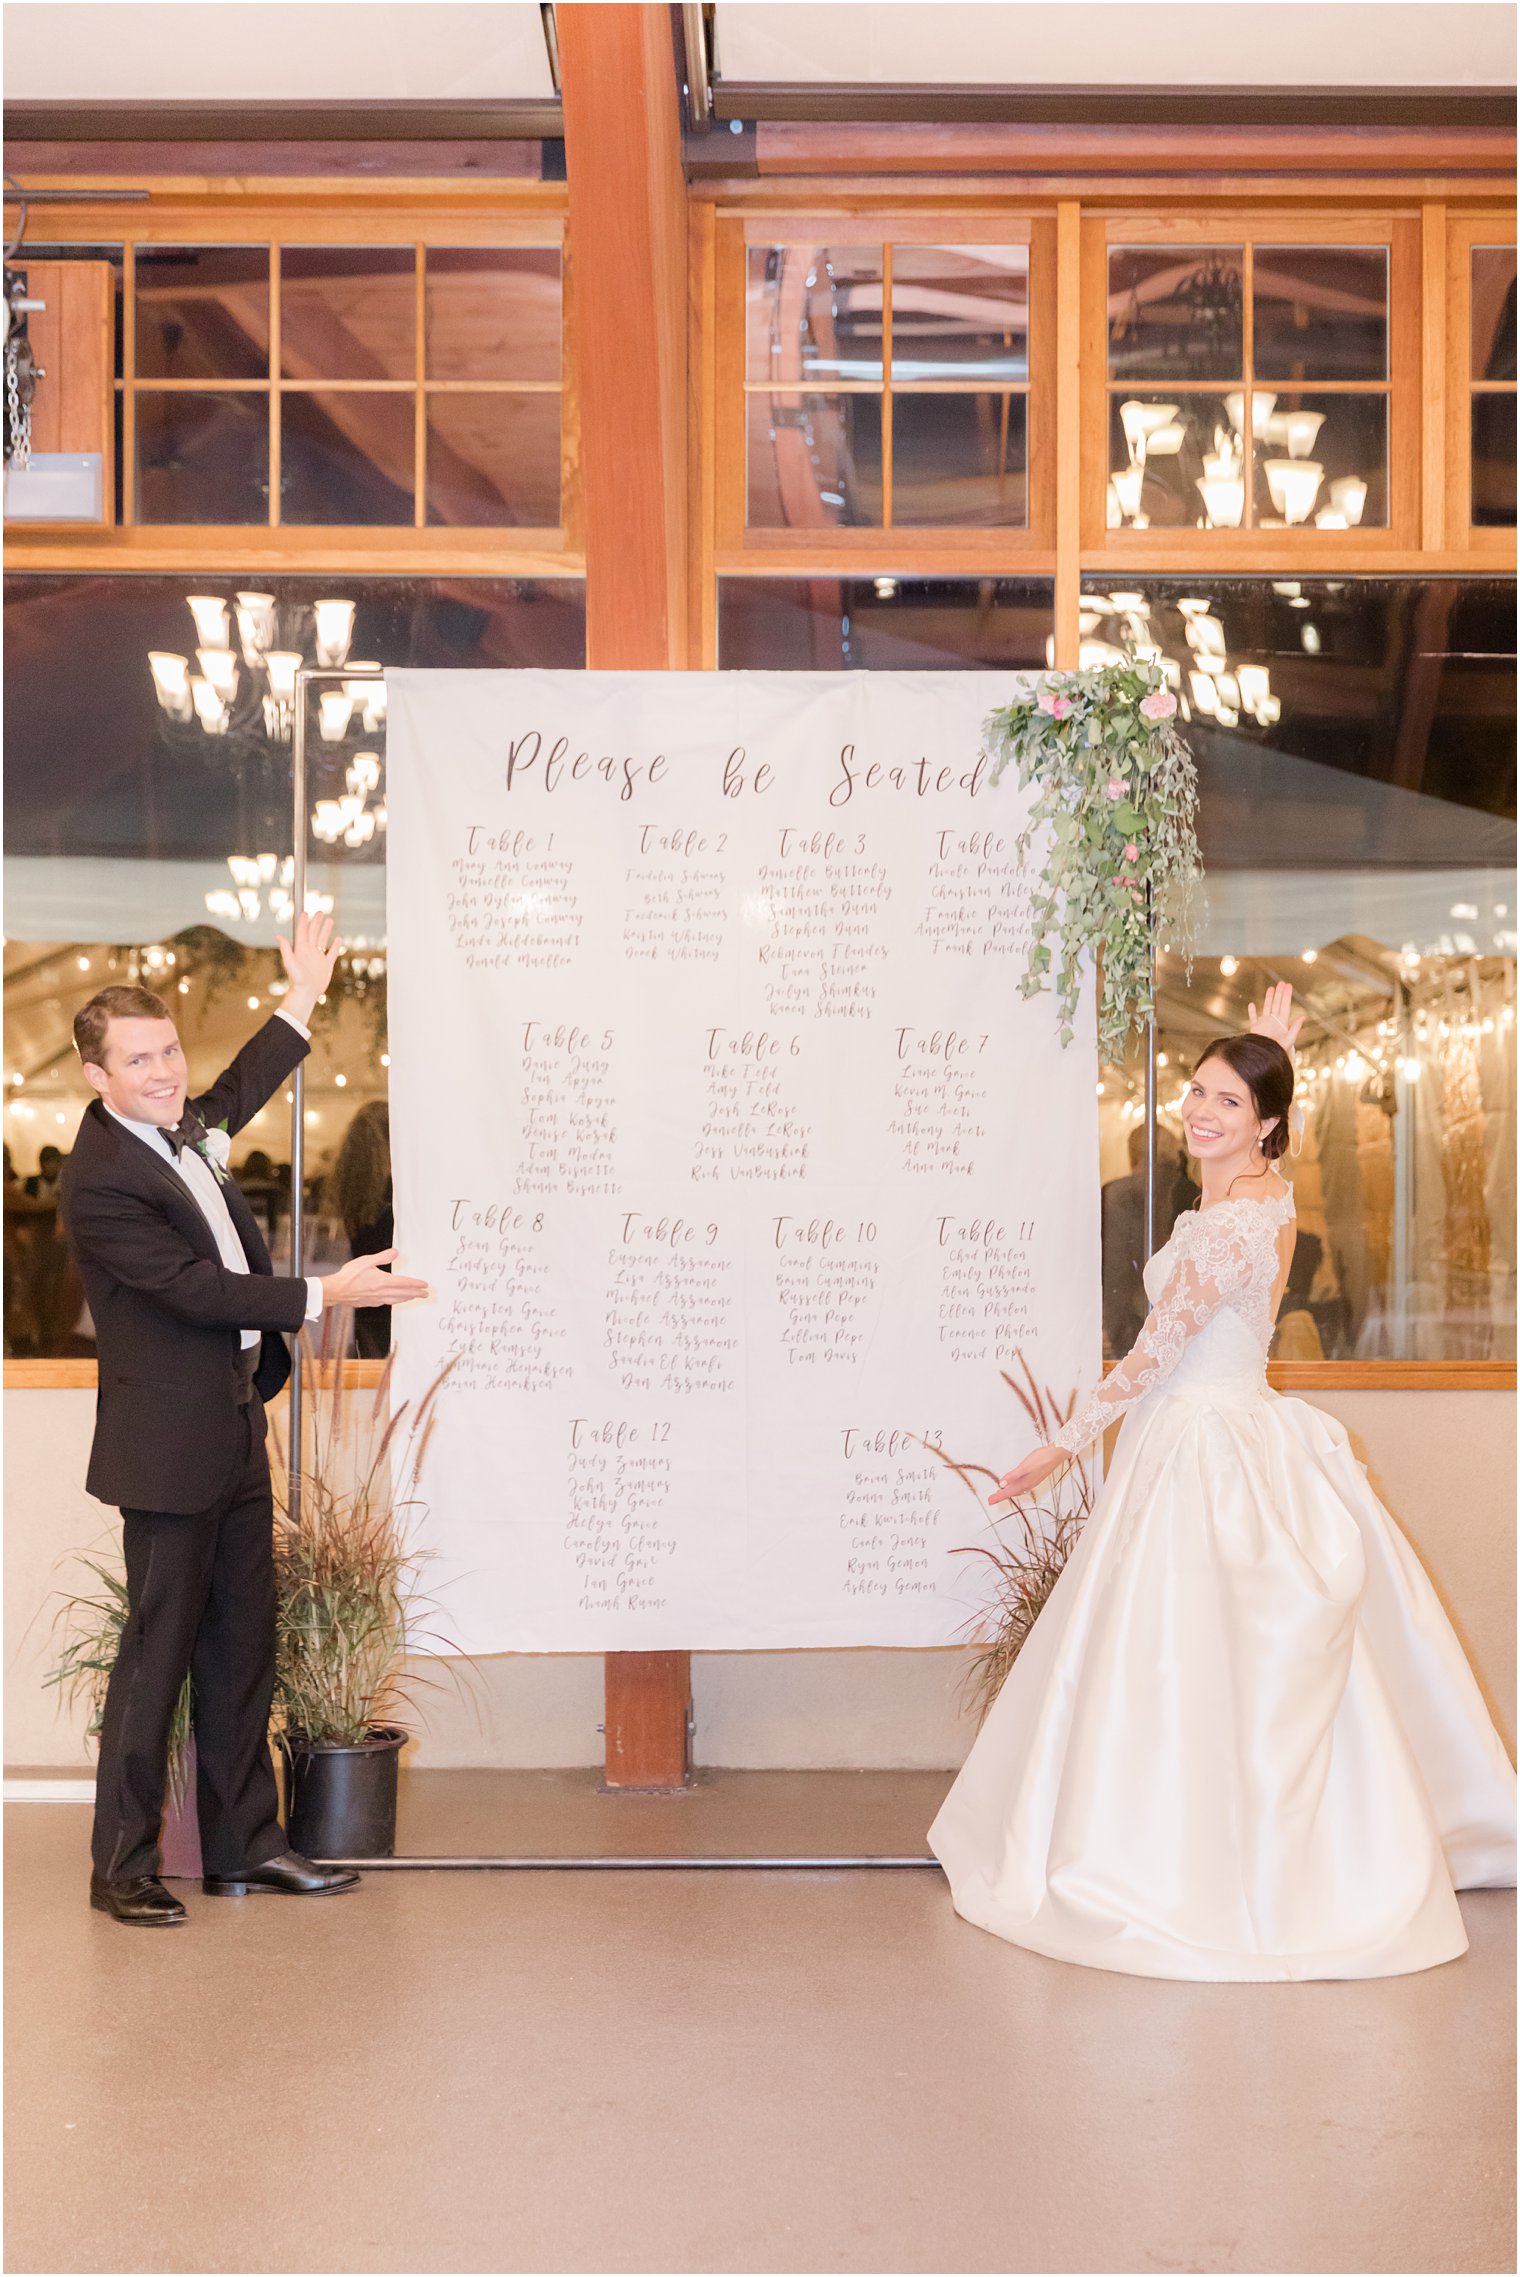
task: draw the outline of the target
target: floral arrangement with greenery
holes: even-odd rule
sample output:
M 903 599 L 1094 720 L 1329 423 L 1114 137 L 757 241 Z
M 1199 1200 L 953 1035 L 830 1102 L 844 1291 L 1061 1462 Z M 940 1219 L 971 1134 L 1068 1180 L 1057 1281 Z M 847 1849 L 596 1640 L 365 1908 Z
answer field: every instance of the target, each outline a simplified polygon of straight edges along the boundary
M 1154 930 L 1160 921 L 1184 955 L 1191 949 L 1202 872 L 1196 836 L 1197 789 L 1195 763 L 1173 724 L 1179 706 L 1159 664 L 1138 660 L 1052 675 L 988 717 L 984 731 L 994 785 L 1011 763 L 1022 786 L 1035 785 L 1035 803 L 1017 846 L 1024 861 L 1037 835 L 1048 833 L 1049 852 L 1032 908 L 1032 942 L 1020 989 L 1027 997 L 1055 985 L 1064 1046 L 1072 1041 L 1084 957 L 1099 965 L 1098 1043 L 1102 1058 L 1121 1060 L 1131 1025 L 1142 1026 L 1152 1016 Z
M 993 1570 L 991 1601 L 966 1624 L 968 1640 L 977 1646 L 967 1677 L 967 1690 L 981 1724 L 988 1713 L 1069 1558 L 1093 1505 L 1093 1485 L 1080 1459 L 1049 1480 L 1044 1500 L 1020 1496 L 1009 1506 L 1008 1521 L 989 1520 L 990 1541 L 959 1548 L 952 1554 L 983 1558 Z M 1039 1388 L 1022 1353 L 1016 1357 L 1025 1382 L 1002 1370 L 1003 1380 L 1021 1404 L 1041 1444 L 1047 1443 L 1074 1407 L 1074 1394 L 1062 1405 L 1050 1390 Z M 985 1510 L 979 1479 L 996 1486 L 1001 1474 L 985 1465 L 959 1462 L 930 1442 L 920 1442 L 965 1484 L 980 1508 Z M 1016 1521 L 1020 1538 L 1009 1539 L 1002 1527 Z

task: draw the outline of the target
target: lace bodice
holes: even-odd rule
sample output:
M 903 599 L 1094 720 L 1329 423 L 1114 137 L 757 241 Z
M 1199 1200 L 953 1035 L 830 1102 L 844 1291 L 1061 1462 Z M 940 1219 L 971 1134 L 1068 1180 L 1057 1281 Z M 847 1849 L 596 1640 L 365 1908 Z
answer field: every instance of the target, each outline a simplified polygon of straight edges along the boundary
M 1250 1355 L 1262 1374 L 1274 1327 L 1272 1296 L 1280 1267 L 1277 1236 L 1294 1214 L 1292 1189 L 1264 1201 L 1241 1198 L 1179 1215 L 1168 1243 L 1148 1262 L 1144 1278 L 1151 1309 L 1134 1346 L 1075 1416 L 1050 1441 L 1077 1454 L 1130 1407 L 1171 1376 L 1188 1359 L 1205 1360 L 1201 1343 L 1213 1322 L 1230 1315 L 1235 1345 L 1228 1357 L 1229 1371 L 1239 1377 L 1239 1329 L 1243 1326 L 1256 1350 Z

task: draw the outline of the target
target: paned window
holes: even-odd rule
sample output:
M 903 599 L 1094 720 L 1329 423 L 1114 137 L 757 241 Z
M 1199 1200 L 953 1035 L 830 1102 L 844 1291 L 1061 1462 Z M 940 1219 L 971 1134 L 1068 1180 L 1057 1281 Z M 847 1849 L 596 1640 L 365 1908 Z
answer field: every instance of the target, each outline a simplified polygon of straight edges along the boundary
M 1222 240 L 1216 244 L 1112 244 L 1106 253 L 1106 526 L 1113 530 L 1337 530 L 1386 528 L 1390 521 L 1390 253 L 1385 245 L 1278 243 Z
M 125 328 L 131 352 L 119 377 L 129 461 L 124 517 L 140 525 L 556 530 L 562 524 L 562 259 L 556 246 L 136 245 L 127 263 Z
M 745 280 L 745 523 L 753 530 L 902 529 L 1023 529 L 1029 522 L 1030 245 L 834 244 L 749 244 Z

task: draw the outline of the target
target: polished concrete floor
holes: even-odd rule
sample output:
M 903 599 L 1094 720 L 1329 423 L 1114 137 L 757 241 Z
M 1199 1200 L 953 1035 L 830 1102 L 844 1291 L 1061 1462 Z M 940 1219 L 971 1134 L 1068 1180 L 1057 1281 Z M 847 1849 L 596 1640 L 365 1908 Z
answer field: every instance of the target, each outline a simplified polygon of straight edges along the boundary
M 934 1871 L 377 1873 L 346 1899 L 216 1901 L 189 1890 L 190 1923 L 172 1932 L 129 1932 L 86 1909 L 87 1811 L 32 1802 L 7 1808 L 9 2271 L 1347 2272 L 1512 2270 L 1513 1897 L 1491 1893 L 1464 1900 L 1473 1950 L 1450 1967 L 1383 1983 L 1248 1987 L 1169 1985 L 1065 1967 L 1011 1948 L 958 1922 Z M 414 1849 L 586 1854 L 611 1848 L 912 1854 L 943 1779 L 875 1774 L 724 1774 L 680 1799 L 605 1798 L 588 1774 L 419 1774 L 402 1831 Z

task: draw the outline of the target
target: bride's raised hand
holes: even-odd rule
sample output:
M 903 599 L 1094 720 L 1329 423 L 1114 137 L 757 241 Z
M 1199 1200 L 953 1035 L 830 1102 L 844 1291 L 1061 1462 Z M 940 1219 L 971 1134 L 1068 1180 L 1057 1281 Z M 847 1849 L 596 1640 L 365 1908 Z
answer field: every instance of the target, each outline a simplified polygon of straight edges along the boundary
M 1023 1461 L 1000 1479 L 997 1489 L 988 1498 L 990 1506 L 1013 1501 L 1032 1491 L 1073 1458 L 1061 1447 L 1041 1446 L 1032 1451 Z
M 1304 1022 L 1305 1014 L 1292 1014 L 1292 985 L 1283 981 L 1267 989 L 1259 1014 L 1254 1000 L 1248 1006 L 1249 1032 L 1278 1042 L 1291 1056 Z

